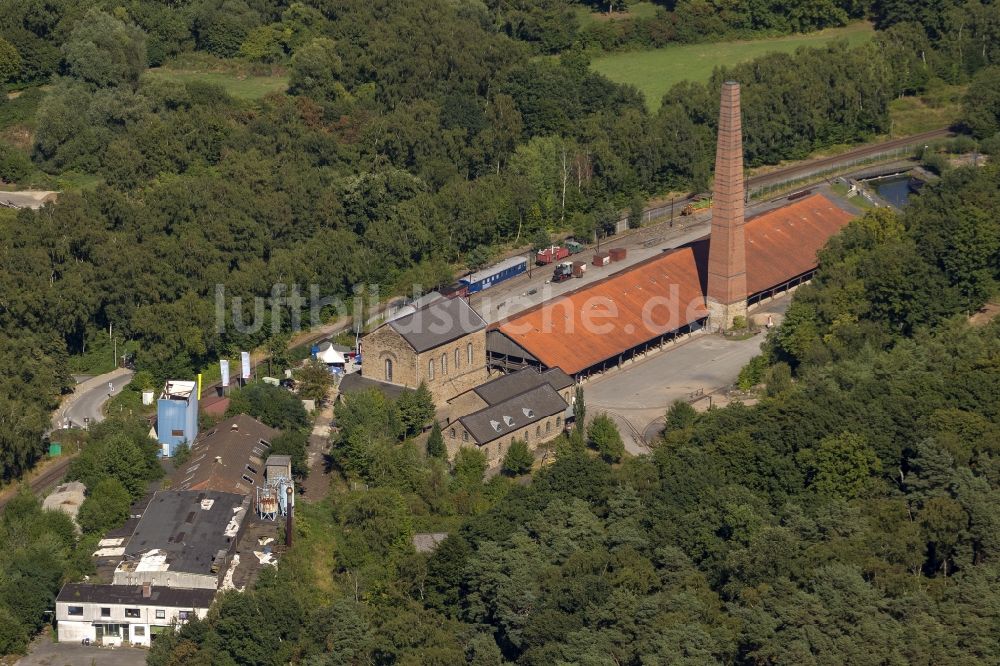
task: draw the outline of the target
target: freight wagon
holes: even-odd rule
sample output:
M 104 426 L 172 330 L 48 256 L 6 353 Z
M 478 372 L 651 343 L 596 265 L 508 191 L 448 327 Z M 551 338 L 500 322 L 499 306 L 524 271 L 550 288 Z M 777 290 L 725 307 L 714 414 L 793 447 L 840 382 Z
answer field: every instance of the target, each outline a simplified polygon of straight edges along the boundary
M 472 294 L 489 288 L 498 283 L 523 273 L 527 271 L 527 259 L 523 257 L 515 257 L 499 263 L 491 267 L 478 271 L 460 279 L 461 283 L 468 285 L 467 293 Z

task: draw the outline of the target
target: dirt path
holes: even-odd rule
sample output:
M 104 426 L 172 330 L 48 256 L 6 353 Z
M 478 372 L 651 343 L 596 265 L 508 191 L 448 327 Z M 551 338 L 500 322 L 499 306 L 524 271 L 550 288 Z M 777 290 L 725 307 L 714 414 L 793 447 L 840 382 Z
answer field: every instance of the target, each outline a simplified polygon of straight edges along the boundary
M 307 462 L 309 470 L 309 475 L 302 483 L 302 492 L 305 500 L 309 502 L 318 502 L 325 498 L 330 491 L 331 477 L 327 464 L 327 458 L 329 450 L 329 440 L 333 415 L 333 400 L 328 400 L 318 414 L 308 443 L 307 454 Z

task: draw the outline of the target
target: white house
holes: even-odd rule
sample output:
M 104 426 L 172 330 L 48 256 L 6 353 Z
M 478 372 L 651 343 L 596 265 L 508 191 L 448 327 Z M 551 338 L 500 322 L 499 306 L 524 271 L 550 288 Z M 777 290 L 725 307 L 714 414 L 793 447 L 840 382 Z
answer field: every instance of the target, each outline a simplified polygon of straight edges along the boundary
M 59 642 L 78 642 L 88 639 L 95 644 L 119 646 L 125 644 L 149 646 L 159 633 L 169 631 L 191 619 L 205 617 L 215 595 L 215 589 L 193 589 L 141 586 L 78 584 L 64 585 L 56 600 L 56 616 Z

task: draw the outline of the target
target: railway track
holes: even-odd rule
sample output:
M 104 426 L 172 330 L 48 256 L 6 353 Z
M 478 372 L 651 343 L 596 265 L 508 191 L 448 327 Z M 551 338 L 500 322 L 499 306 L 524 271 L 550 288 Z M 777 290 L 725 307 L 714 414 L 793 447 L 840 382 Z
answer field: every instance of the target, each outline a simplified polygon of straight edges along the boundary
M 808 161 L 749 178 L 746 183 L 748 191 L 771 185 L 794 180 L 879 155 L 910 146 L 955 135 L 950 128 L 945 127 L 929 131 L 859 148 L 837 155 Z M 676 200 L 673 204 L 667 203 L 647 208 L 643 213 L 650 218 L 662 217 L 673 207 L 675 215 L 679 215 L 684 206 L 698 196 L 710 196 L 709 192 L 700 194 L 693 193 L 687 197 Z

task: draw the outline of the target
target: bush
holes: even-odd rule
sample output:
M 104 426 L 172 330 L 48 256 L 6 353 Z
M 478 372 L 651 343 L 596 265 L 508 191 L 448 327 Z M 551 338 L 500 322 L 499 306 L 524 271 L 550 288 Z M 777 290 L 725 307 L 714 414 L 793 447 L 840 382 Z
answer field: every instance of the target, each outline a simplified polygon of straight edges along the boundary
M 0 143 L 0 181 L 10 183 L 14 183 L 22 180 L 31 173 L 33 167 L 29 158 L 18 150 L 4 144 Z
M 534 461 L 534 457 L 525 441 L 517 439 L 512 442 L 502 463 L 502 471 L 509 476 L 518 476 L 530 472 Z
M 758 355 L 751 359 L 749 363 L 741 369 L 738 380 L 738 387 L 743 391 L 747 391 L 763 381 L 764 374 L 768 368 L 767 359 L 762 355 Z
M 289 430 L 272 439 L 269 454 L 274 455 L 287 455 L 291 457 L 293 475 L 299 478 L 305 478 L 309 472 L 307 457 L 308 437 L 304 431 L 298 430 Z

